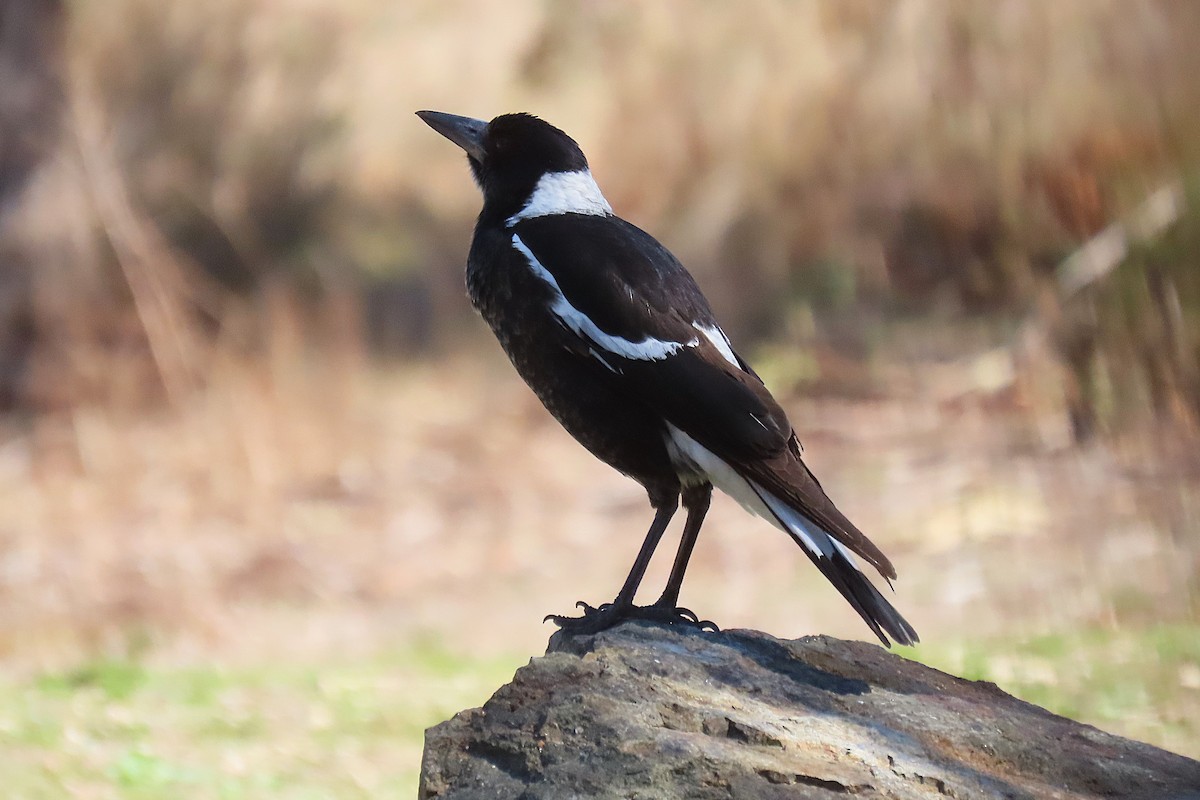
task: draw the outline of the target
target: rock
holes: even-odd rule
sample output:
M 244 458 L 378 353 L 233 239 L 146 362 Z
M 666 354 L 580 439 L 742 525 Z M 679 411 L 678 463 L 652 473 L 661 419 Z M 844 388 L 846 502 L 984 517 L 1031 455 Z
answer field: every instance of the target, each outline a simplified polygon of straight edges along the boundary
M 1011 697 L 990 683 L 966 681 L 894 655 L 877 646 L 820 636 L 785 642 L 754 631 L 705 632 L 629 622 L 592 637 L 552 637 L 546 657 L 535 658 L 481 708 L 466 711 L 427 731 L 420 792 L 422 799 L 535 798 L 697 798 L 843 798 L 850 796 L 906 798 L 1162 798 L 1200 800 L 1200 762 L 1082 725 Z

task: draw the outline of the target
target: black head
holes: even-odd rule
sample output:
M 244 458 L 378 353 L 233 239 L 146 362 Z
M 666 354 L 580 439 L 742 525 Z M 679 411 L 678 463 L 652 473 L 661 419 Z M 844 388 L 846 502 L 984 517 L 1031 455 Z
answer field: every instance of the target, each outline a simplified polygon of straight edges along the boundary
M 576 142 L 561 130 L 530 114 L 520 113 L 497 116 L 489 122 L 440 112 L 418 111 L 417 115 L 435 130 L 462 148 L 467 154 L 474 177 L 485 195 L 485 210 L 490 208 L 499 214 L 506 215 L 519 209 L 533 190 L 541 176 L 547 173 L 576 171 L 588 168 L 587 160 Z

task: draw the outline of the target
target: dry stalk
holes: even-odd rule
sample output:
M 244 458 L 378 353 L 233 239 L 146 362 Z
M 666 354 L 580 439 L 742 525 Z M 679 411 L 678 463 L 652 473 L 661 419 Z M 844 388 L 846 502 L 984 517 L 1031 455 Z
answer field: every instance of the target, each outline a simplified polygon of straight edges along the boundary
M 170 403 L 176 407 L 198 381 L 208 360 L 207 346 L 189 311 L 197 307 L 215 310 L 221 304 L 217 288 L 202 282 L 195 269 L 189 269 L 153 226 L 135 208 L 106 131 L 104 113 L 84 79 L 74 73 L 68 95 L 69 116 L 68 122 L 83 170 L 87 190 L 104 233 L 113 250 L 130 293 L 159 376 Z

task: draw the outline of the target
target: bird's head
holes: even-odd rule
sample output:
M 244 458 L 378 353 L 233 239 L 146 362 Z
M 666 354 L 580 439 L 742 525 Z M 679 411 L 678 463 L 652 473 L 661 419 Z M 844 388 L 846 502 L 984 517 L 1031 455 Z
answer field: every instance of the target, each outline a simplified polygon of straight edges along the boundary
M 543 176 L 584 172 L 588 170 L 587 160 L 577 143 L 563 131 L 530 114 L 518 113 L 497 116 L 490 122 L 436 111 L 417 111 L 417 115 L 432 128 L 466 151 L 474 177 L 484 194 L 485 206 L 504 216 L 517 212 L 529 198 Z

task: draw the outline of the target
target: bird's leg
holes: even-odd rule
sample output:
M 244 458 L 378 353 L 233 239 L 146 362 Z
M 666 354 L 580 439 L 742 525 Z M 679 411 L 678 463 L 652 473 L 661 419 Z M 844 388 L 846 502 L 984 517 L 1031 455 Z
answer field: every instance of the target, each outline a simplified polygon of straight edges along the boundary
M 706 627 L 717 628 L 714 623 L 700 620 L 696 614 L 690 610 L 677 605 L 685 572 L 711 501 L 712 486 L 709 482 L 686 488 L 683 493 L 683 505 L 687 512 L 687 517 L 682 537 L 664 592 L 651 608 L 670 615 L 687 619 Z
M 646 571 L 655 550 L 678 507 L 679 497 L 678 492 L 651 494 L 651 502 L 656 510 L 656 514 L 627 579 L 613 602 L 594 608 L 583 602 L 576 604 L 584 609 L 582 617 L 570 617 L 558 615 L 548 615 L 545 620 L 551 621 L 569 633 L 587 634 L 599 632 L 632 615 L 635 610 L 633 600 L 639 585 Z

